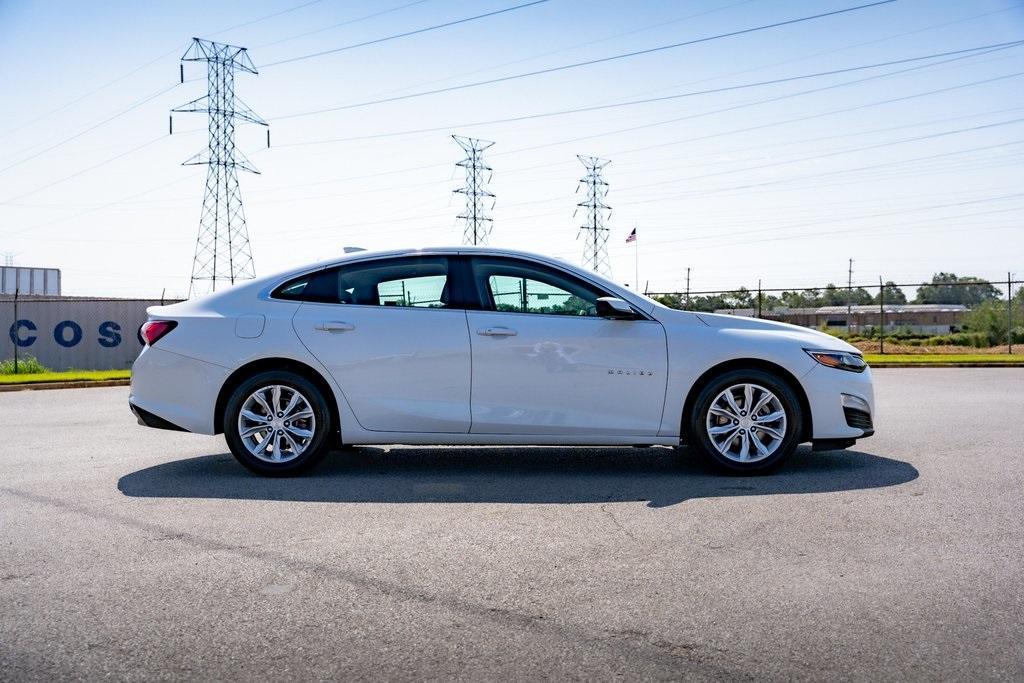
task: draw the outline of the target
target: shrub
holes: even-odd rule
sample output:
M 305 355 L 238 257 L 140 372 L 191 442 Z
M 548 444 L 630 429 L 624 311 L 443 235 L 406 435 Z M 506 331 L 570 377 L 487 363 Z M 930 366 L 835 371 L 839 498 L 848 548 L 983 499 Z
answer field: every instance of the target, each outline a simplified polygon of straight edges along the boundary
M 962 332 L 943 335 L 934 336 L 921 341 L 924 346 L 968 346 L 976 348 L 985 348 L 990 346 L 988 335 L 983 333 Z
M 36 374 L 48 372 L 50 370 L 43 365 L 34 357 L 30 355 L 18 358 L 18 374 Z M 15 374 L 15 364 L 13 359 L 0 360 L 0 374 L 6 375 Z

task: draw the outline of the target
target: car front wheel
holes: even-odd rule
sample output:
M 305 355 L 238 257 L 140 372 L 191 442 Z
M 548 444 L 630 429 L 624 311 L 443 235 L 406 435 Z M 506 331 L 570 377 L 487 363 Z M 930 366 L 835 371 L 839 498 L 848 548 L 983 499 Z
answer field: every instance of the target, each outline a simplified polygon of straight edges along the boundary
M 294 474 L 307 469 L 321 459 L 327 450 L 329 435 L 331 431 L 331 415 L 321 391 L 304 377 L 287 371 L 271 371 L 261 373 L 244 382 L 235 389 L 227 403 L 224 416 L 225 436 L 230 449 L 242 465 L 255 472 L 269 476 Z
M 689 441 L 707 458 L 719 467 L 731 473 L 752 474 L 767 472 L 777 467 L 796 450 L 803 428 L 800 404 L 794 392 L 787 383 L 764 370 L 730 370 L 705 386 L 696 399 L 689 423 Z

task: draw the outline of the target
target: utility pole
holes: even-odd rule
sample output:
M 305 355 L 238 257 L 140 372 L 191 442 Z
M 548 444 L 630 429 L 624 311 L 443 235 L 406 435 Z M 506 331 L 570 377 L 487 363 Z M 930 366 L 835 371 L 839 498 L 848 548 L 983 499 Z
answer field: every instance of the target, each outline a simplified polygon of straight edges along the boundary
M 6 267 L 14 267 L 14 259 L 17 254 L 13 252 L 8 251 L 2 253 L 3 261 L 3 265 Z
M 207 62 L 207 94 L 172 110 L 172 112 L 208 113 L 208 148 L 185 161 L 183 165 L 207 165 L 208 169 L 202 210 L 189 291 L 190 297 L 216 291 L 219 285 L 234 284 L 236 280 L 254 278 L 255 274 L 237 174 L 238 170 L 259 173 L 235 146 L 236 119 L 265 126 L 269 125 L 235 96 L 234 79 L 236 71 L 258 74 L 245 48 L 194 38 L 181 62 Z M 179 70 L 184 83 L 184 63 Z
M 493 208 L 495 195 L 488 191 L 487 187 L 493 175 L 493 169 L 483 162 L 483 152 L 495 144 L 494 142 L 453 135 L 453 140 L 466 152 L 466 157 L 455 165 L 465 169 L 465 186 L 452 192 L 466 195 L 466 205 L 463 213 L 457 216 L 464 222 L 464 234 L 463 243 L 469 245 L 485 244 L 488 237 L 493 228 L 493 221 L 488 214 Z
M 848 286 L 847 307 L 846 330 L 848 336 L 850 334 L 852 309 L 852 274 L 853 258 L 849 259 L 848 276 Z
M 13 312 L 14 313 L 15 327 L 11 329 L 16 331 L 12 334 L 17 334 L 17 322 L 19 319 L 19 308 L 20 288 L 16 281 L 15 290 Z M 19 348 L 18 339 L 16 338 L 11 341 L 14 341 L 14 374 L 19 374 Z
M 879 276 L 880 291 L 879 292 L 879 330 L 880 354 L 885 354 L 884 345 L 885 317 L 884 298 L 884 286 L 882 276 Z
M 585 200 L 577 204 L 577 213 L 581 207 L 587 210 L 586 219 L 579 228 L 577 239 L 582 235 L 585 239 L 583 254 L 583 264 L 598 273 L 606 276 L 610 275 L 610 266 L 607 253 L 607 243 L 609 232 L 606 221 L 610 214 L 611 208 L 604 201 L 608 191 L 608 183 L 602 178 L 602 171 L 611 161 L 590 156 L 576 155 L 587 171 L 585 178 L 579 179 L 578 192 L 581 185 L 586 188 Z
M 760 278 L 758 281 L 757 308 L 757 318 L 761 319 L 762 315 L 762 282 Z
M 690 276 L 691 268 L 687 266 L 686 273 L 686 281 L 685 300 L 687 310 L 690 306 Z
M 1008 353 L 1013 354 L 1013 334 L 1012 311 L 1012 273 L 1008 272 L 1007 275 L 1007 316 L 1008 348 Z

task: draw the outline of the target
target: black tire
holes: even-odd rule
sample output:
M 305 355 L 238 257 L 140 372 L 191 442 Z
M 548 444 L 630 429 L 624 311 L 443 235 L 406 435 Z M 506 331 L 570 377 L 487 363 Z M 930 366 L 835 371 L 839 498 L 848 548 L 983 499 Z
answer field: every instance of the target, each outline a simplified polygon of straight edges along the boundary
M 697 396 L 687 421 L 687 441 L 695 451 L 723 472 L 740 475 L 768 473 L 776 469 L 795 451 L 801 440 L 804 420 L 801 404 L 789 383 L 766 371 L 755 369 L 737 369 L 724 373 L 705 386 Z M 748 451 L 754 454 L 749 462 L 739 461 L 726 456 L 716 447 L 708 430 L 708 415 L 716 398 L 729 388 L 744 384 L 755 385 L 773 393 L 785 415 L 785 428 L 784 435 L 777 447 L 766 458 L 757 454 L 752 440 Z M 773 439 L 761 428 L 759 439 L 762 444 Z M 738 452 L 743 453 L 738 436 L 736 441 L 728 441 Z M 747 438 L 752 439 L 759 426 L 754 424 Z M 736 401 L 743 408 L 741 397 Z M 729 438 L 724 436 L 723 443 Z M 757 404 L 757 397 L 752 403 Z
M 243 382 L 233 391 L 226 405 L 223 420 L 225 438 L 232 453 L 241 464 L 252 471 L 265 476 L 285 476 L 297 474 L 309 469 L 322 459 L 329 449 L 331 435 L 334 429 L 328 404 L 321 391 L 312 383 L 300 375 L 287 371 L 266 371 L 257 374 Z M 284 462 L 271 462 L 254 455 L 246 445 L 240 433 L 239 416 L 247 400 L 262 387 L 268 388 L 277 385 L 285 388 L 281 395 L 288 394 L 288 389 L 297 392 L 308 403 L 313 420 L 301 422 L 302 427 L 312 426 L 312 435 L 297 456 L 292 456 L 290 451 L 283 451 Z M 269 458 L 274 447 L 272 443 L 267 450 L 259 449 Z

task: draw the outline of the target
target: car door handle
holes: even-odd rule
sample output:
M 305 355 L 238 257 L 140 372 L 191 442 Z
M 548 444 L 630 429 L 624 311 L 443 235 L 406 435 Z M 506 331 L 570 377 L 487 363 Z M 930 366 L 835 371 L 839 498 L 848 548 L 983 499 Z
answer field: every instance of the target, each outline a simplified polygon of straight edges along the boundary
M 339 321 L 325 321 L 316 324 L 315 329 L 319 331 L 336 332 L 355 330 L 355 325 L 345 322 Z
M 514 330 L 506 327 L 502 327 L 491 327 L 481 328 L 477 330 L 477 334 L 485 336 L 514 336 L 518 333 Z

